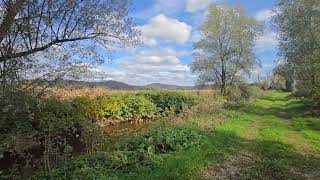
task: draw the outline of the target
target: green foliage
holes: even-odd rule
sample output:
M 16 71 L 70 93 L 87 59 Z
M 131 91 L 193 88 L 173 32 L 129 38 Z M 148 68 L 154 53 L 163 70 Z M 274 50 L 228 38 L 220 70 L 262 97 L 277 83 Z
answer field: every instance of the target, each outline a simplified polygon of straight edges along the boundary
M 112 152 L 98 152 L 94 154 L 90 155 L 84 155 L 76 158 L 66 163 L 61 167 L 55 169 L 50 172 L 42 172 L 35 175 L 30 179 L 71 179 L 106 179 L 107 177 L 111 178 L 116 175 L 122 173 L 129 172 L 143 168 L 151 167 L 154 163 L 152 159 L 147 155 L 142 152 L 136 151 L 114 151 Z
M 202 36 L 200 40 L 194 44 L 195 51 L 194 52 L 194 60 L 191 66 L 191 70 L 199 75 L 199 83 L 204 84 L 214 84 L 219 86 L 222 94 L 225 95 L 227 86 L 231 86 L 241 80 L 242 74 L 249 74 L 251 70 L 256 64 L 256 58 L 253 50 L 255 45 L 255 39 L 261 32 L 262 27 L 261 24 L 251 17 L 247 16 L 243 8 L 239 7 L 232 7 L 224 6 L 223 8 L 217 5 L 211 5 L 208 9 L 207 17 L 200 30 Z
M 0 156 L 6 158 L 13 158 L 16 164 L 8 164 L 8 168 L 13 165 L 21 169 L 25 166 L 33 166 L 32 162 L 40 161 L 40 164 L 44 169 L 49 170 L 56 165 L 64 161 L 69 157 L 73 151 L 73 144 L 81 140 L 81 130 L 84 134 L 86 127 L 93 123 L 91 123 L 74 103 L 67 101 L 62 101 L 54 99 L 42 99 L 20 92 L 12 92 L 7 96 L 1 96 L 1 117 L 0 122 L 1 126 L 0 141 Z M 91 134 L 96 134 L 100 131 L 95 132 L 86 132 L 87 138 L 92 137 L 89 141 L 92 142 L 93 138 L 98 139 Z M 13 172 L 13 175 L 20 172 Z M 3 156 L 6 151 L 7 156 Z M 8 156 L 9 153 L 12 157 Z
M 320 59 L 319 46 L 320 36 L 319 32 L 320 24 L 319 25 L 320 17 L 319 9 L 320 7 L 320 1 L 316 0 L 279 0 L 276 7 L 277 11 L 277 15 L 275 17 L 275 21 L 278 27 L 279 35 L 280 54 L 282 55 L 283 63 L 280 68 L 285 70 L 286 88 L 290 90 L 292 84 L 294 84 L 294 88 L 297 92 L 296 95 L 297 95 L 311 99 L 319 103 L 320 101 L 320 78 L 319 80 L 320 72 L 320 64 L 319 57 Z
M 293 64 L 281 63 L 283 64 L 279 64 L 273 71 L 273 75 L 271 84 L 271 88 L 277 90 L 281 90 L 286 92 L 290 92 L 293 90 L 294 76 L 294 69 L 292 65 Z
M 243 83 L 237 85 L 228 87 L 226 93 L 226 98 L 228 102 L 232 102 L 236 103 L 238 102 L 247 101 L 251 99 L 252 98 L 256 98 L 261 96 L 262 94 L 263 96 L 263 90 L 260 88 L 254 85 L 250 85 Z
M 98 150 L 104 139 L 98 127 L 98 122 L 101 120 L 110 119 L 120 121 L 159 117 L 157 115 L 166 116 L 169 111 L 175 113 L 180 113 L 186 108 L 194 104 L 194 100 L 189 96 L 180 93 L 170 92 L 150 92 L 136 93 L 116 94 L 101 96 L 94 99 L 90 99 L 81 97 L 76 98 L 72 101 L 63 101 L 55 99 L 42 99 L 20 92 L 11 93 L 1 95 L 1 116 L 0 123 L 1 127 L 0 140 L 0 155 L 3 156 L 4 152 L 9 152 L 13 155 L 24 159 L 16 165 L 21 169 L 27 161 L 33 161 L 35 156 L 41 156 L 41 167 L 48 171 L 72 156 L 76 144 L 79 144 L 85 148 L 75 150 L 85 152 L 92 154 Z M 122 155 L 126 158 L 133 158 L 140 159 L 148 152 L 141 152 L 139 155 L 134 152 L 129 153 L 123 152 Z M 33 148 L 37 148 L 39 151 L 36 155 L 28 151 Z M 175 145 L 169 142 L 170 149 L 174 150 L 179 143 Z M 170 136 L 166 134 L 160 137 Z M 158 134 L 152 134 L 153 137 Z M 136 162 L 131 163 L 136 165 Z
M 130 114 L 129 118 L 130 118 L 134 117 L 139 119 L 142 118 L 147 118 L 145 117 L 151 118 L 157 111 L 156 105 L 151 102 L 150 100 L 145 97 L 141 95 L 133 94 L 126 94 L 124 97 L 124 101 L 127 106 L 128 106 L 129 110 L 129 114 Z
M 94 154 L 81 156 L 64 164 L 64 165 L 49 172 L 40 172 L 31 179 L 83 179 L 81 178 L 90 179 L 96 179 L 117 178 L 117 175 L 122 176 L 127 173 L 132 173 L 144 170 L 151 170 L 157 167 L 162 160 L 160 155 L 166 153 L 186 149 L 200 145 L 202 135 L 190 129 L 182 128 L 158 128 L 153 130 L 141 137 L 135 137 L 118 143 L 115 149 L 109 152 L 98 152 Z
M 195 147 L 199 145 L 201 140 L 201 135 L 195 131 L 190 128 L 174 127 L 169 128 L 159 128 L 152 130 L 143 136 L 144 137 L 130 139 L 120 143 L 117 146 L 117 150 L 134 151 L 136 150 L 154 154 L 165 153 L 187 148 L 191 147 Z
M 145 92 L 140 94 L 150 99 L 156 106 L 158 111 L 162 115 L 166 115 L 170 112 L 176 113 L 177 114 L 183 112 L 183 110 L 195 104 L 195 99 L 191 96 L 185 95 L 177 92 L 173 92 L 167 91 L 168 92 L 158 91 L 153 91 L 149 92 Z
M 148 117 L 152 117 L 157 111 L 155 105 L 143 96 L 134 94 L 115 94 L 109 95 L 101 96 L 95 99 L 90 99 L 82 97 L 77 98 L 73 101 L 78 105 L 87 116 L 95 120 L 107 119 L 118 120 L 126 120 L 139 119 Z
M 124 121 L 126 120 L 130 120 L 147 118 L 151 118 L 159 114 L 163 116 L 167 115 L 168 112 L 172 112 L 177 114 L 182 112 L 184 109 L 189 107 L 194 104 L 194 99 L 190 96 L 184 95 L 180 93 L 174 92 L 163 92 L 154 91 L 150 92 L 119 94 L 115 94 L 102 96 L 95 99 L 80 98 L 76 98 L 74 102 L 79 105 L 83 112 L 89 117 L 96 120 L 102 120 L 107 119 Z

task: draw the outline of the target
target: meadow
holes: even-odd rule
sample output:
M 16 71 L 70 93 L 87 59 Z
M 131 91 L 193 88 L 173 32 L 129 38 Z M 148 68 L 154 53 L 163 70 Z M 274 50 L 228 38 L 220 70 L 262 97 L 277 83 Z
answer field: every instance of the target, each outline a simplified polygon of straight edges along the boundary
M 4 178 L 19 177 L 23 176 L 32 179 L 180 179 L 316 179 L 320 177 L 320 121 L 311 104 L 304 100 L 295 98 L 289 93 L 283 93 L 268 91 L 243 103 L 231 104 L 227 102 L 225 97 L 213 90 L 180 90 L 178 91 L 161 91 L 111 92 L 90 97 L 82 96 L 76 96 L 66 99 L 53 101 L 51 97 L 47 97 L 46 102 L 43 106 L 41 117 L 45 114 L 50 115 L 52 119 L 46 129 L 38 130 L 38 136 L 42 135 L 43 139 L 39 140 L 43 153 L 35 153 L 25 147 L 24 152 L 28 151 L 34 158 L 30 158 L 29 163 L 38 166 L 31 170 L 31 174 L 26 174 L 26 169 L 17 169 L 13 171 L 2 171 Z
M 214 1 L 208 0 L 160 1 L 103 0 L 75 1 L 61 0 L 49 1 L 1 0 L 0 5 L 0 179 L 62 179 L 151 179 L 255 179 L 270 180 L 305 179 L 320 180 L 320 43 L 320 0 L 273 0 L 255 5 L 250 1 Z

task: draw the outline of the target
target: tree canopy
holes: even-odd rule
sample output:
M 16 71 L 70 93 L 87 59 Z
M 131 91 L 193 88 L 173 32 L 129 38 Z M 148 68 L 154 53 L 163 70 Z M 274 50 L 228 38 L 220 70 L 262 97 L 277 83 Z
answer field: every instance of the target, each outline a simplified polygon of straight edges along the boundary
M 261 32 L 262 27 L 254 18 L 246 16 L 244 10 L 239 7 L 231 7 L 211 5 L 208 10 L 208 14 L 206 20 L 201 27 L 200 31 L 201 35 L 201 39 L 194 44 L 194 60 L 192 63 L 191 68 L 194 73 L 199 73 L 199 83 L 209 83 L 219 85 L 221 88 L 221 93 L 225 93 L 227 86 L 233 85 L 240 80 L 242 76 L 249 73 L 256 63 L 256 57 L 253 51 L 256 36 Z
M 17 79 L 25 78 L 28 79 L 51 77 L 52 79 L 66 75 L 70 70 L 81 66 L 82 69 L 90 64 L 102 62 L 104 59 L 98 49 L 104 48 L 109 52 L 116 46 L 121 46 L 137 42 L 138 33 L 135 29 L 131 19 L 128 14 L 128 11 L 131 6 L 130 0 L 24 0 L 0 0 L 0 7 L 1 14 L 0 23 L 0 77 L 2 86 L 11 82 L 17 82 Z M 69 75 L 74 75 L 74 73 L 69 73 Z M 57 75 L 52 77 L 53 74 Z
M 280 54 L 286 66 L 290 66 L 293 72 L 291 74 L 295 82 L 295 88 L 297 89 L 297 93 L 303 96 L 318 99 L 320 98 L 320 78 L 319 80 L 320 73 L 319 68 L 320 70 L 320 50 L 319 52 L 320 44 L 320 1 L 316 0 L 279 0 L 277 4 L 277 14 L 275 20 L 277 25 L 280 43 Z

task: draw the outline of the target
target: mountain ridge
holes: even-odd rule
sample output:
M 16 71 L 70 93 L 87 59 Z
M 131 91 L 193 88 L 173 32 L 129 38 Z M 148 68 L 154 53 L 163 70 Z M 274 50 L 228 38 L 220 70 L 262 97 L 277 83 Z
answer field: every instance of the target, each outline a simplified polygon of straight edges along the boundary
M 68 86 L 79 87 L 83 86 L 88 87 L 102 87 L 109 88 L 115 90 L 140 90 L 147 89 L 164 90 L 168 90 L 187 89 L 192 89 L 195 87 L 193 86 L 186 86 L 172 85 L 160 83 L 152 83 L 144 85 L 138 86 L 140 85 L 131 85 L 123 82 L 111 80 L 105 81 L 99 81 L 91 82 L 87 81 L 67 80 L 59 80 L 57 83 L 58 86 Z

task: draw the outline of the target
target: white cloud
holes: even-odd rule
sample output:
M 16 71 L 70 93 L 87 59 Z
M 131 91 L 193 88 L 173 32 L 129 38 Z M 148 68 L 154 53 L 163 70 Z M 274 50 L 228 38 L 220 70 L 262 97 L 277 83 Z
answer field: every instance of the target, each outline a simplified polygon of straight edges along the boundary
M 267 9 L 263 10 L 262 10 L 257 13 L 255 17 L 258 21 L 269 21 L 276 13 L 274 11 Z
M 217 3 L 223 1 L 221 0 L 187 0 L 186 5 L 186 11 L 190 13 L 193 13 L 207 9 L 208 6 L 213 3 Z
M 196 80 L 196 76 L 191 74 L 190 69 L 188 65 L 182 63 L 179 58 L 185 56 L 189 55 L 189 52 L 183 51 L 177 51 L 168 47 L 163 49 L 157 49 L 145 51 L 141 51 L 135 55 L 117 60 L 113 68 L 99 68 L 98 72 L 99 71 L 105 72 L 106 76 L 105 80 L 114 80 L 124 82 L 129 84 L 138 85 L 142 85 L 152 83 L 160 83 L 178 85 L 193 85 L 194 81 Z
M 145 25 L 136 27 L 141 31 L 144 43 L 148 45 L 153 46 L 158 45 L 159 41 L 168 42 L 174 42 L 182 44 L 188 41 L 189 38 L 192 30 L 191 26 L 183 22 L 168 17 L 162 14 L 160 14 L 150 19 L 148 23 Z
M 141 74 L 150 73 L 152 74 L 162 72 L 185 72 L 189 71 L 189 67 L 187 65 L 183 65 L 180 61 L 178 57 L 185 53 L 184 52 L 180 52 L 170 49 L 171 50 L 165 49 L 167 50 L 159 50 L 158 52 L 154 51 L 142 52 L 132 57 L 126 58 L 120 62 L 119 61 L 119 66 L 137 74 Z
M 256 48 L 261 49 L 270 49 L 277 48 L 278 44 L 277 34 L 274 32 L 267 32 L 265 33 L 261 36 L 258 37 L 256 41 Z
M 269 69 L 274 67 L 274 64 L 272 63 L 264 63 L 263 65 L 262 63 L 262 68 L 269 68 Z
M 194 31 L 191 36 L 191 41 L 193 42 L 197 42 L 201 40 L 201 36 L 200 31 Z
M 186 4 L 186 11 L 192 13 L 197 11 L 206 9 L 210 4 L 211 2 L 211 0 L 188 0 Z

